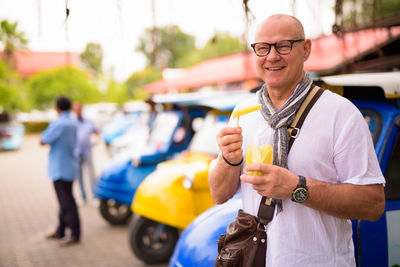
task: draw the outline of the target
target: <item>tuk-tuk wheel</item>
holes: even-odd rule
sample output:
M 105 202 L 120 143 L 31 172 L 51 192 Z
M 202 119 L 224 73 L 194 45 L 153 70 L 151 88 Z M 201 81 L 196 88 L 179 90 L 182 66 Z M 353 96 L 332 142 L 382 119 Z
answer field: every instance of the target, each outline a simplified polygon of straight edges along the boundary
M 99 209 L 101 214 L 103 218 L 111 224 L 114 225 L 120 225 L 127 224 L 132 214 L 132 211 L 130 210 L 130 206 L 124 204 L 118 203 L 114 200 L 110 199 L 106 200 L 107 199 L 101 199 Z
M 131 249 L 138 259 L 139 259 L 147 264 L 155 264 L 168 262 L 173 252 L 176 243 L 179 237 L 178 229 L 157 222 L 138 215 L 137 215 L 130 221 L 129 232 L 129 237 Z

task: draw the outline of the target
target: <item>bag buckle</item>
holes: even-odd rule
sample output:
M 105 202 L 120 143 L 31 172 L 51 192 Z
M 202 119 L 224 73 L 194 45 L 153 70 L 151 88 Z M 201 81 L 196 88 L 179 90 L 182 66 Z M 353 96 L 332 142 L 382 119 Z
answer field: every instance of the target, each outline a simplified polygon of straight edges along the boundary
M 292 127 L 290 128 L 291 130 L 289 134 L 291 138 L 297 138 L 298 134 L 299 134 L 300 130 L 299 128 Z
M 258 222 L 257 225 L 257 229 L 261 229 L 262 231 L 267 232 L 267 225 L 264 224 L 260 222 Z

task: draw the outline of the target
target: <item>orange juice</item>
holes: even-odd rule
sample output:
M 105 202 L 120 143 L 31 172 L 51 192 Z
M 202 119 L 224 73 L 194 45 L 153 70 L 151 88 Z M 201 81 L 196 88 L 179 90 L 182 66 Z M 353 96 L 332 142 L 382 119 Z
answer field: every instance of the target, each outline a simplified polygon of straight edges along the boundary
M 263 163 L 272 164 L 273 160 L 273 153 L 272 146 L 270 145 L 264 144 L 259 147 L 253 144 L 247 148 L 246 157 L 246 165 L 253 163 Z M 248 173 L 251 175 L 262 175 L 262 173 L 260 172 L 254 172 L 252 171 Z

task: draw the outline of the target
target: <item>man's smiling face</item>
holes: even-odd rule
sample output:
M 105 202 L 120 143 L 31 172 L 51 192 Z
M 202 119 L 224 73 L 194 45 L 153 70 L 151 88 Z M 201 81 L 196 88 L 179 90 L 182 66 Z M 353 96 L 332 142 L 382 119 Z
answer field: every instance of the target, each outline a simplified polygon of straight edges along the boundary
M 270 88 L 286 90 L 293 90 L 297 84 L 301 81 L 303 73 L 304 61 L 308 58 L 311 46 L 310 40 L 305 40 L 305 41 L 293 43 L 292 49 L 290 53 L 286 55 L 281 55 L 276 51 L 275 47 L 271 47 L 269 54 L 267 56 L 261 57 L 256 56 L 256 68 L 258 73 L 267 85 Z M 255 37 L 255 42 L 275 43 L 282 40 L 291 40 L 304 39 L 304 33 L 302 27 L 293 19 L 283 16 L 274 16 L 265 21 L 260 26 Z

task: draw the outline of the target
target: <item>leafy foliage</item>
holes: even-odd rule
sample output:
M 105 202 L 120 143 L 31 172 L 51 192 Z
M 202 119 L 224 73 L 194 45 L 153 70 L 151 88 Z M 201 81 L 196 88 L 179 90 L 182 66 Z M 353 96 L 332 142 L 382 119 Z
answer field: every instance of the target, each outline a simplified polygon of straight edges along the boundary
M 33 101 L 35 107 L 42 109 L 48 108 L 54 105 L 54 101 L 58 96 L 63 95 L 70 97 L 73 100 L 80 101 L 83 103 L 93 103 L 99 101 L 101 96 L 98 90 L 90 81 L 87 73 L 72 67 L 65 67 L 49 71 L 40 72 L 31 77 L 29 81 L 30 93 L 31 100 Z
M 11 23 L 6 20 L 2 20 L 0 23 L 0 41 L 4 46 L 4 53 L 3 58 L 9 67 L 16 70 L 16 63 L 13 57 L 13 52 L 17 49 L 23 50 L 27 48 L 28 40 L 24 36 L 24 32 L 20 32 L 17 28 L 18 24 L 17 22 Z
M 128 91 L 131 96 L 136 99 L 145 99 L 148 97 L 146 93 L 144 93 L 143 87 L 147 84 L 148 84 L 161 78 L 161 72 L 151 67 L 148 67 L 138 72 L 133 73 L 127 80 L 125 83 Z
M 245 46 L 240 38 L 232 36 L 227 32 L 216 33 L 205 45 L 202 49 L 198 49 L 194 46 L 195 38 L 180 31 L 177 26 L 170 26 L 159 29 L 146 29 L 140 40 L 140 44 L 136 49 L 145 55 L 148 61 L 148 67 L 131 75 L 126 82 L 126 84 L 129 94 L 136 99 L 142 99 L 147 97 L 147 95 L 140 96 L 143 86 L 161 78 L 161 73 L 159 70 L 167 68 L 186 68 L 208 59 L 245 51 Z
M 245 46 L 240 38 L 231 36 L 228 32 L 223 32 L 217 33 L 211 38 L 207 42 L 203 48 L 197 49 L 194 44 L 196 39 L 192 36 L 182 32 L 177 26 L 168 26 L 163 28 L 150 29 L 146 29 L 144 33 L 140 39 L 140 43 L 136 50 L 144 54 L 148 61 L 148 66 L 153 69 L 178 68 L 185 68 L 201 62 L 208 59 L 223 56 L 234 53 L 245 51 Z M 128 84 L 128 90 L 130 87 Z
M 85 50 L 80 55 L 82 61 L 85 65 L 87 69 L 94 73 L 94 75 L 96 75 L 102 72 L 102 67 L 103 53 L 102 48 L 100 44 L 92 43 L 88 43 L 86 46 Z
M 342 12 L 343 14 L 342 23 L 344 28 L 351 28 L 356 26 L 365 25 L 373 25 L 373 20 L 379 21 L 388 18 L 398 17 L 400 10 L 400 1 L 396 0 L 380 0 L 376 1 L 376 8 L 374 5 L 375 0 L 343 0 L 343 8 Z
M 18 77 L 16 73 L 8 69 L 7 65 L 2 61 L 0 59 L 0 113 L 3 111 L 9 113 L 18 110 L 25 110 L 28 106 L 27 102 L 27 98 L 24 85 L 22 80 Z
M 155 69 L 173 68 L 177 67 L 177 62 L 187 55 L 191 51 L 195 48 L 195 38 L 192 36 L 181 31 L 179 27 L 174 25 L 161 28 L 145 29 L 145 31 L 139 40 L 139 44 L 136 49 L 138 51 L 143 53 L 147 59 L 149 66 Z
M 227 32 L 223 32 L 221 33 L 217 33 L 211 38 L 205 44 L 204 48 L 191 51 L 188 55 L 180 60 L 177 65 L 180 67 L 187 67 L 201 62 L 208 59 L 219 57 L 231 54 L 245 51 L 245 46 L 239 37 L 233 37 Z
M 106 98 L 107 102 L 111 102 L 115 103 L 122 104 L 128 101 L 130 98 L 126 87 L 125 84 L 120 84 L 113 80 L 111 80 L 108 85 L 108 87 L 106 93 Z

